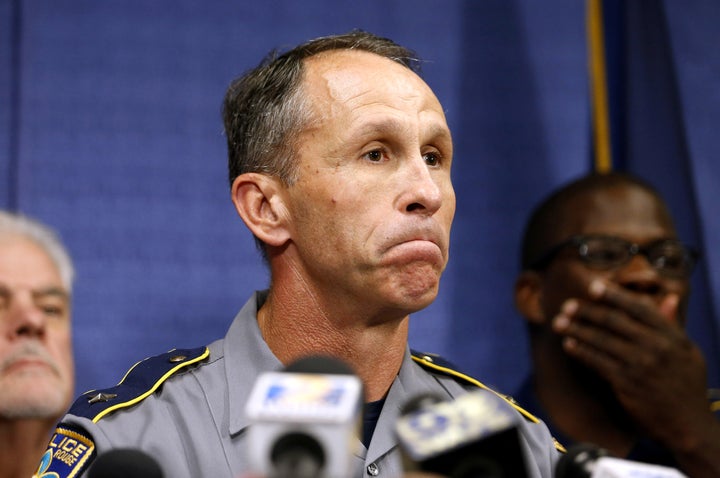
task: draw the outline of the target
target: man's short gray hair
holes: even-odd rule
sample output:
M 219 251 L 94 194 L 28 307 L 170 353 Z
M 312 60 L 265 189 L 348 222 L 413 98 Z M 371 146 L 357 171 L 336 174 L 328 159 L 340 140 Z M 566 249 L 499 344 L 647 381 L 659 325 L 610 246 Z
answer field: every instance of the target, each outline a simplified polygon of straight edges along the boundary
M 10 236 L 19 236 L 31 240 L 44 250 L 57 268 L 63 284 L 69 293 L 71 291 L 75 273 L 73 264 L 69 254 L 59 237 L 57 233 L 48 226 L 21 214 L 14 213 L 0 210 L 0 240 Z

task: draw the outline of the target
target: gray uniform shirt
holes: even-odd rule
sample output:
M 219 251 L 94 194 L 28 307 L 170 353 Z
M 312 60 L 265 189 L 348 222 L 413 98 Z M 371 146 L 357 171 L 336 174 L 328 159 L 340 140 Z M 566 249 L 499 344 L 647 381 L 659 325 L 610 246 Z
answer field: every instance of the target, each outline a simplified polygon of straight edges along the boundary
M 245 412 L 245 405 L 255 380 L 262 372 L 280 370 L 283 366 L 267 346 L 257 325 L 258 300 L 263 297 L 255 293 L 235 318 L 224 338 L 209 345 L 209 359 L 169 377 L 158 390 L 131 406 L 117 409 L 94 422 L 92 418 L 67 414 L 60 423 L 82 429 L 92 436 L 98 455 L 114 448 L 136 448 L 148 453 L 158 461 L 166 476 L 176 478 L 222 477 L 237 478 L 247 473 L 246 429 L 250 424 Z M 476 388 L 470 384 L 462 385 L 452 377 L 427 370 L 414 362 L 408 348 L 399 373 L 390 388 L 368 450 L 360 444 L 354 458 L 355 478 L 373 476 L 397 478 L 403 475 L 400 451 L 393 431 L 403 405 L 420 394 L 432 392 L 451 399 Z M 559 456 L 546 425 L 522 419 L 520 427 L 521 445 L 529 462 L 531 478 L 551 478 L 554 464 Z M 490 396 L 517 413 L 505 400 L 488 391 Z

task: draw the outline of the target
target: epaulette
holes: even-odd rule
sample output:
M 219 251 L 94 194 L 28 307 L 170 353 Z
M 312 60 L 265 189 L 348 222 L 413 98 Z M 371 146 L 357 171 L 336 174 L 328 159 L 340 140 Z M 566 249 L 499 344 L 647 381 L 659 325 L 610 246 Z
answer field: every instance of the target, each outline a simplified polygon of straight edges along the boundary
M 714 388 L 716 389 L 709 389 L 707 393 L 708 399 L 710 401 L 710 405 L 711 411 L 715 413 L 720 412 L 720 389 Z
M 163 354 L 148 358 L 137 363 L 130 369 L 116 386 L 100 390 L 92 390 L 83 394 L 77 399 L 69 410 L 69 414 L 91 419 L 95 423 L 105 416 L 117 410 L 135 405 L 154 393 L 169 377 L 194 365 L 206 359 L 209 355 L 209 350 L 206 346 L 194 349 L 174 349 Z
M 498 392 L 492 389 L 481 382 L 461 372 L 457 371 L 457 367 L 453 364 L 440 356 L 436 354 L 426 353 L 411 350 L 412 359 L 423 368 L 451 377 L 461 383 L 470 384 L 493 393 L 507 402 L 523 416 L 527 420 L 533 423 L 540 423 L 539 419 L 519 405 L 512 397 Z M 565 447 L 553 438 L 554 445 L 560 452 L 566 453 Z

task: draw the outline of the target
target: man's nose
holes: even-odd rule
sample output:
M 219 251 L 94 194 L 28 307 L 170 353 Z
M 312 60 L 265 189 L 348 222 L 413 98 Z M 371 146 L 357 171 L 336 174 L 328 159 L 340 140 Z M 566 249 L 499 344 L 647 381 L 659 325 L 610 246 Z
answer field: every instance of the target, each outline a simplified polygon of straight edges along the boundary
M 625 264 L 618 270 L 616 275 L 618 283 L 624 287 L 630 290 L 651 295 L 656 295 L 664 292 L 663 281 L 659 270 L 653 266 L 645 255 L 641 254 L 636 254 Z
M 437 182 L 421 155 L 418 159 L 410 161 L 403 176 L 405 195 L 404 203 L 406 211 L 411 212 L 424 212 L 431 215 L 435 213 L 442 205 L 442 188 Z
M 33 301 L 31 297 L 17 297 L 13 299 L 7 312 L 7 321 L 9 334 L 14 337 L 37 337 L 44 335 L 46 324 L 46 317 L 42 309 Z

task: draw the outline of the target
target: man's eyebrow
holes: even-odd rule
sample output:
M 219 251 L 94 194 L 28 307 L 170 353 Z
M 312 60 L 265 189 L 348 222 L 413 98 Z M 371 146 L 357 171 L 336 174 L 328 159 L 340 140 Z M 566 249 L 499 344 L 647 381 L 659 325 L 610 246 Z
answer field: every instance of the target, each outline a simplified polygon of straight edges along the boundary
M 64 288 L 55 286 L 50 286 L 32 290 L 31 294 L 34 298 L 57 297 L 67 302 L 69 301 L 69 293 Z M 12 290 L 4 284 L 0 283 L 0 298 L 10 298 L 13 294 Z
M 50 286 L 52 287 L 41 288 L 33 291 L 32 293 L 33 297 L 38 298 L 46 297 L 51 296 L 55 296 L 67 301 L 69 300 L 69 294 L 62 288 L 54 286 Z
M 383 120 L 372 121 L 359 126 L 357 130 L 357 134 L 364 136 L 391 134 L 399 133 L 404 131 L 409 127 L 402 122 L 392 119 L 381 119 Z M 439 138 L 451 140 L 451 135 L 449 129 L 443 123 L 438 122 L 423 126 L 422 130 L 423 136 L 428 136 L 434 138 Z
M 357 133 L 364 136 L 392 133 L 397 133 L 402 131 L 407 128 L 401 122 L 391 119 L 384 119 L 365 123 L 357 129 Z
M 450 141 L 452 140 L 452 136 L 449 128 L 441 123 L 433 123 L 428 127 L 426 131 L 427 135 L 433 138 L 440 138 L 444 140 Z

